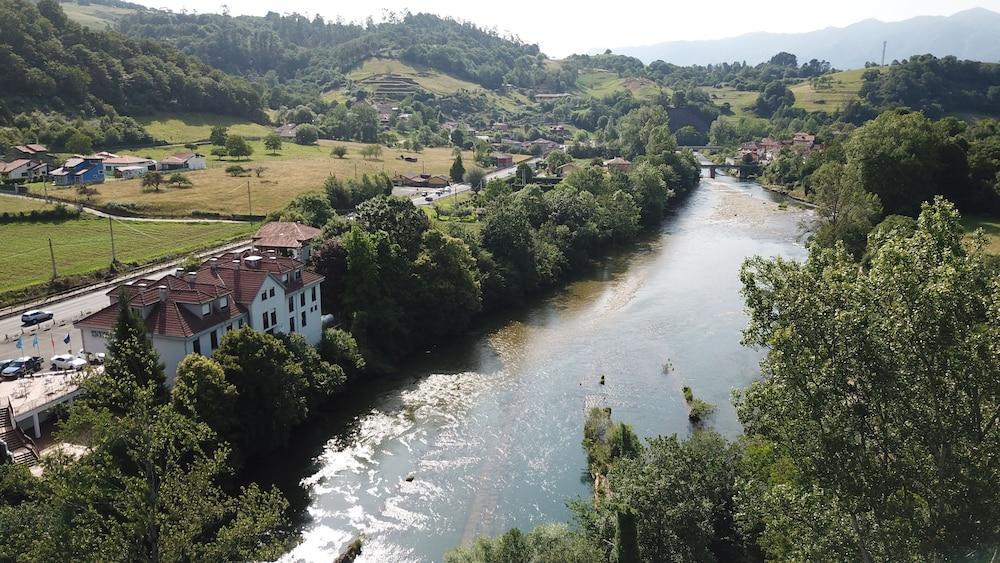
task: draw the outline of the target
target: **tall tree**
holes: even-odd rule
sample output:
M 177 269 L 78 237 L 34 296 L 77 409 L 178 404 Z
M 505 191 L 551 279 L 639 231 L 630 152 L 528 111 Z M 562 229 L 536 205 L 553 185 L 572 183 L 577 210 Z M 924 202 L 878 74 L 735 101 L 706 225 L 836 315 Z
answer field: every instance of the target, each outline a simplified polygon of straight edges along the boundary
M 462 161 L 462 157 L 459 153 L 455 158 L 449 172 L 451 180 L 456 183 L 462 182 L 466 171 Z
M 814 505 L 840 516 L 847 534 L 839 540 L 860 560 L 948 558 L 997 541 L 996 508 L 1000 503 L 1000 462 L 1000 429 L 998 425 L 1000 346 L 1000 287 L 997 269 L 984 253 L 981 239 L 969 249 L 963 245 L 963 231 L 953 206 L 939 199 L 924 206 L 912 236 L 901 229 L 891 230 L 872 254 L 869 268 L 860 268 L 842 248 L 812 250 L 805 264 L 778 259 L 751 258 L 741 272 L 750 318 L 744 341 L 770 350 L 760 366 L 765 378 L 751 385 L 738 401 L 738 412 L 747 432 L 772 441 L 800 476 L 798 490 L 820 496 Z M 761 517 L 772 536 L 796 537 L 799 547 L 823 542 L 810 523 L 811 512 L 785 513 L 780 519 Z M 759 507 L 750 488 L 743 511 L 751 513 Z
M 838 241 L 842 241 L 847 249 L 856 256 L 860 256 L 866 246 L 866 236 L 881 213 L 881 206 L 876 195 L 866 191 L 846 174 L 845 166 L 839 163 L 831 162 L 825 164 L 813 173 L 811 177 L 819 225 L 813 237 L 814 241 L 822 246 L 831 247 Z

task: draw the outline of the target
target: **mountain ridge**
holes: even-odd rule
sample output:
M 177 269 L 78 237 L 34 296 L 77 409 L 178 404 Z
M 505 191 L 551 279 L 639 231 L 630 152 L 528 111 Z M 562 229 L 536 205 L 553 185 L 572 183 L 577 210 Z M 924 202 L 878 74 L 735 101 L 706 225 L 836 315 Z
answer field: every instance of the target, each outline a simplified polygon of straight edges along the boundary
M 679 65 L 712 64 L 723 62 L 744 61 L 755 64 L 766 61 L 776 52 L 785 51 L 797 55 L 800 60 L 816 59 L 830 61 L 836 68 L 858 68 L 870 61 L 878 62 L 881 57 L 882 41 L 888 41 L 886 62 L 919 54 L 933 54 L 940 57 L 951 55 L 959 58 L 992 62 L 1000 61 L 1000 43 L 995 40 L 996 30 L 1000 28 L 1000 13 L 979 7 L 958 12 L 949 16 L 919 16 L 896 22 L 885 22 L 870 18 L 842 27 L 829 27 L 808 32 L 792 33 L 752 32 L 729 38 L 710 40 L 669 41 L 644 46 L 626 47 L 612 50 L 618 54 L 633 56 L 647 63 L 660 60 Z

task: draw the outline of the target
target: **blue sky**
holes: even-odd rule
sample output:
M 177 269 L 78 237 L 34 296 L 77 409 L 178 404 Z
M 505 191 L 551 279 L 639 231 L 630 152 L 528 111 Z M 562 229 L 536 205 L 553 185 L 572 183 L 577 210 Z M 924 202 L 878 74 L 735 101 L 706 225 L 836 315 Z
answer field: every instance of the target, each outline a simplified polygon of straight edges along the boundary
M 816 3 L 799 0 L 770 0 L 766 2 L 719 0 L 712 2 L 619 0 L 615 2 L 594 2 L 585 0 L 576 2 L 509 0 L 500 3 L 464 0 L 371 0 L 363 2 L 304 0 L 243 0 L 239 2 L 220 0 L 137 0 L 144 5 L 202 12 L 220 12 L 225 5 L 232 14 L 262 15 L 268 11 L 295 12 L 311 16 L 318 14 L 329 20 L 362 21 L 371 16 L 377 20 L 386 12 L 428 12 L 474 22 L 506 34 L 515 34 L 525 41 L 539 44 L 544 52 L 555 57 L 607 48 L 643 45 L 672 40 L 717 39 L 755 31 L 782 32 L 803 32 L 833 26 L 841 27 L 868 18 L 896 21 L 919 15 L 946 15 L 977 6 L 1000 12 L 1000 0 L 844 0 Z

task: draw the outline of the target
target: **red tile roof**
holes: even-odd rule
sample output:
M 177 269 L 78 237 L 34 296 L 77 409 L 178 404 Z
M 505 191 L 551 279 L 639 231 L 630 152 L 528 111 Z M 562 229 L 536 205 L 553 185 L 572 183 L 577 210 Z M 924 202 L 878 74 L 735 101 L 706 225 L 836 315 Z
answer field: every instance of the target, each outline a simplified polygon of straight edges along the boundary
M 253 237 L 255 245 L 259 247 L 270 248 L 300 248 L 303 242 L 309 241 L 321 234 L 321 230 L 304 224 L 292 222 L 271 222 L 262 226 Z

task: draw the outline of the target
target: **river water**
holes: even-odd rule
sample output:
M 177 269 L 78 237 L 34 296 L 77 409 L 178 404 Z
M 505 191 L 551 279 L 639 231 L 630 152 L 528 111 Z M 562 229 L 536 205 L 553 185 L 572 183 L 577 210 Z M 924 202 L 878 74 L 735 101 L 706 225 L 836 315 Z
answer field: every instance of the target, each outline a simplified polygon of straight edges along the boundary
M 565 501 L 590 495 L 581 441 L 585 410 L 592 405 L 611 406 L 615 419 L 631 423 L 640 436 L 689 432 L 681 386 L 690 385 L 695 395 L 719 406 L 709 425 L 731 437 L 741 430 L 730 400 L 732 391 L 755 379 L 762 351 L 742 348 L 740 338 L 745 322 L 737 270 L 747 256 L 805 257 L 803 225 L 811 213 L 794 205 L 778 206 L 778 197 L 753 184 L 723 177 L 703 180 L 699 189 L 678 205 L 659 232 L 608 259 L 569 286 L 416 359 L 398 376 L 352 395 L 350 402 L 301 433 L 291 451 L 264 467 L 302 509 L 302 542 L 282 561 L 329 561 L 355 536 L 367 537 L 360 562 L 440 561 L 446 549 L 483 533 L 495 534 L 514 526 L 526 529 L 543 522 L 570 520 Z

